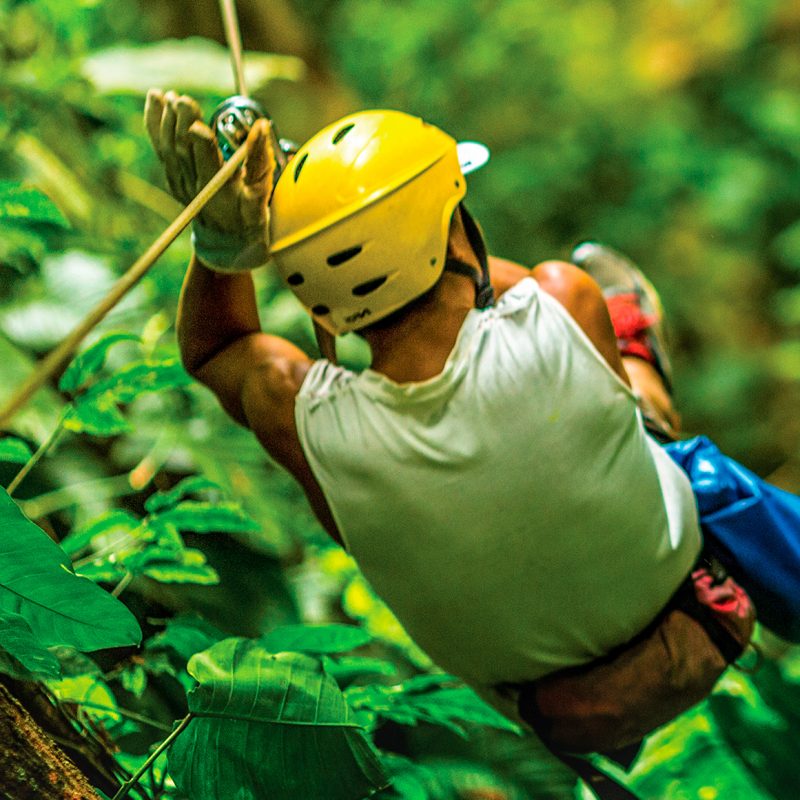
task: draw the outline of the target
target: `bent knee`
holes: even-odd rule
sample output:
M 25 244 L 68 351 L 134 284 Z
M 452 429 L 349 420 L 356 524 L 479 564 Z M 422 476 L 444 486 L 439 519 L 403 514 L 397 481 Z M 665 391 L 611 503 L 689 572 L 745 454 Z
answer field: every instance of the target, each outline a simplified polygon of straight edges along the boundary
M 532 273 L 543 290 L 554 297 L 580 322 L 582 316 L 598 314 L 607 319 L 608 313 L 605 299 L 599 286 L 586 272 L 575 265 L 564 261 L 550 260 L 541 263 L 535 267 Z
M 536 266 L 532 273 L 543 290 L 555 298 L 567 311 L 589 338 L 603 357 L 624 382 L 629 384 L 629 379 L 622 363 L 614 331 L 605 298 L 600 287 L 592 277 L 575 265 L 560 261 L 546 261 Z

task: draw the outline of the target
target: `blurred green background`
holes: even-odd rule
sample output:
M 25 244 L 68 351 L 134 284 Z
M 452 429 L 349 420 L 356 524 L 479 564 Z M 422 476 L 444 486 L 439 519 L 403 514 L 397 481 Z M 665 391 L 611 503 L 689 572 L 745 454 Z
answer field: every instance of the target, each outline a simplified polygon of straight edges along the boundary
M 782 0 L 349 0 L 239 0 L 250 90 L 273 115 L 282 134 L 299 141 L 349 111 L 367 107 L 396 108 L 424 116 L 458 138 L 484 140 L 492 150 L 491 165 L 470 178 L 468 203 L 482 222 L 493 252 L 529 264 L 567 256 L 575 242 L 591 236 L 609 243 L 635 258 L 661 290 L 672 329 L 676 393 L 687 433 L 705 432 L 732 456 L 790 488 L 800 489 L 800 173 L 800 3 Z M 54 199 L 72 227 L 0 223 L 0 397 L 7 396 L 35 359 L 55 345 L 177 212 L 140 124 L 144 93 L 150 85 L 191 93 L 208 110 L 233 90 L 217 4 L 212 0 L 0 0 L 0 179 L 28 181 Z M 113 506 L 140 507 L 139 494 L 198 471 L 231 490 L 261 525 L 260 533 L 236 540 L 246 555 L 234 555 L 230 539 L 204 540 L 223 582 L 211 590 L 142 585 L 140 593 L 172 610 L 202 609 L 212 621 L 252 635 L 264 621 L 320 620 L 334 609 L 370 623 L 390 644 L 404 639 L 357 579 L 352 566 L 327 547 L 293 483 L 277 470 L 249 437 L 223 418 L 206 392 L 195 387 L 140 397 L 126 409 L 132 431 L 110 438 L 68 439 L 19 493 L 28 514 L 46 520 L 56 536 Z M 796 798 L 796 750 L 785 744 L 798 720 L 774 699 L 787 693 L 796 668 L 788 661 L 753 682 L 734 676 L 721 696 L 655 739 L 638 780 L 647 797 Z M 190 243 L 185 235 L 101 328 L 139 332 L 149 353 L 174 354 L 173 315 Z M 313 349 L 309 322 L 267 269 L 257 277 L 265 326 Z M 53 426 L 64 399 L 50 388 L 17 420 L 16 431 L 37 445 Z
M 494 152 L 491 167 L 470 179 L 469 202 L 484 223 L 493 251 L 531 265 L 544 258 L 565 257 L 576 240 L 593 236 L 617 246 L 639 261 L 662 291 L 674 332 L 677 369 L 676 388 L 688 431 L 706 431 L 730 453 L 763 473 L 795 459 L 800 433 L 794 412 L 800 368 L 800 295 L 795 287 L 800 261 L 800 94 L 800 14 L 795 3 L 772 0 L 637 2 L 538 0 L 457 1 L 309 0 L 239 3 L 245 48 L 293 58 L 251 60 L 251 88 L 275 118 L 283 134 L 301 140 L 342 114 L 363 107 L 393 107 L 420 114 L 461 138 L 483 139 Z M 206 41 L 170 49 L 165 39 L 202 36 L 223 41 L 216 2 L 49 2 L 14 3 L 5 0 L 2 33 L 4 60 L 1 164 L 6 177 L 33 177 L 91 237 L 92 249 L 110 253 L 117 269 L 162 225 L 157 196 L 140 181 L 163 185 L 138 124 L 143 90 L 150 84 L 197 93 L 209 109 L 231 90 L 230 70 L 221 52 L 211 57 Z M 170 315 L 183 252 L 160 269 L 158 304 Z M 19 292 L 26 276 L 6 270 L 3 285 L 8 300 Z M 14 269 L 13 243 L 5 243 L 4 255 Z M 164 44 L 153 52 L 135 45 Z

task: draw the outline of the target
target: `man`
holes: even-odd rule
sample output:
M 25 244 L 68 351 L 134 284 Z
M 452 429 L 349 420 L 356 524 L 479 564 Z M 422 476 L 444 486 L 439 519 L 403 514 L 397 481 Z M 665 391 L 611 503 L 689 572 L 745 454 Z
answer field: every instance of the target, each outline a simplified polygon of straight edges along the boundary
M 479 230 L 462 203 L 466 190 L 454 140 L 436 128 L 399 112 L 362 112 L 326 128 L 301 147 L 276 184 L 268 212 L 274 166 L 267 123 L 252 126 L 245 169 L 204 212 L 194 232 L 195 247 L 179 308 L 178 337 L 186 369 L 215 393 L 230 416 L 251 429 L 268 452 L 298 479 L 326 531 L 353 554 L 364 573 L 412 635 L 440 666 L 459 675 L 513 718 L 518 714 L 500 687 L 528 682 L 561 669 L 591 662 L 629 641 L 655 618 L 690 572 L 702 546 L 690 482 L 645 430 L 637 396 L 666 430 L 677 421 L 665 383 L 666 365 L 654 348 L 657 313 L 645 306 L 649 293 L 639 274 L 607 250 L 588 244 L 576 256 L 631 283 L 617 288 L 626 342 L 621 355 L 603 292 L 587 272 L 567 262 L 547 261 L 531 270 L 486 254 Z M 314 361 L 291 343 L 261 331 L 250 270 L 272 255 L 282 277 L 314 317 L 323 350 L 332 354 L 331 336 L 356 330 L 372 348 L 372 366 L 359 376 L 325 359 Z M 193 100 L 152 91 L 147 100 L 146 125 L 176 198 L 187 202 L 221 165 L 220 153 Z

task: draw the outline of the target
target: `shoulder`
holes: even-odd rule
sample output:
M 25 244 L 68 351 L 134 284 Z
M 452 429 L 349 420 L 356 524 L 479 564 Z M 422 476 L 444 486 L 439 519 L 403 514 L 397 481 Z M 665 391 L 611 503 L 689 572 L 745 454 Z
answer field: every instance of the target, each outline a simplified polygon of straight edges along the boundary
M 290 468 L 290 463 L 302 455 L 297 434 L 294 416 L 295 403 L 304 381 L 312 366 L 312 362 L 301 362 L 279 357 L 267 360 L 251 367 L 248 371 L 242 387 L 242 407 L 247 424 L 270 454 L 279 462 Z

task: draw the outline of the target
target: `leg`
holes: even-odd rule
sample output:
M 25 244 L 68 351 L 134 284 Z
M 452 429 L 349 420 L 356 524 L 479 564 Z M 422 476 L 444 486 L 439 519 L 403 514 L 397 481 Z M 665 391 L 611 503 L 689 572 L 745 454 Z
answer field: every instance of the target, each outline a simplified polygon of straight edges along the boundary
M 569 263 L 557 261 L 547 261 L 536 266 L 531 273 L 542 289 L 559 301 L 579 325 L 611 367 L 627 385 L 632 384 L 625 370 L 606 302 L 600 287 L 586 272 Z
M 575 248 L 571 260 L 595 279 L 602 288 L 613 325 L 617 345 L 634 391 L 639 398 L 643 414 L 650 427 L 667 438 L 675 438 L 680 428 L 680 417 L 673 404 L 670 385 L 671 369 L 662 331 L 663 313 L 658 293 L 638 268 L 622 254 L 606 246 L 593 242 L 585 242 Z
M 681 418 L 674 406 L 672 396 L 667 390 L 663 378 L 653 366 L 641 358 L 634 356 L 622 357 L 624 366 L 630 378 L 631 386 L 639 399 L 639 403 L 646 420 L 651 420 L 671 438 L 677 438 L 681 425 Z

